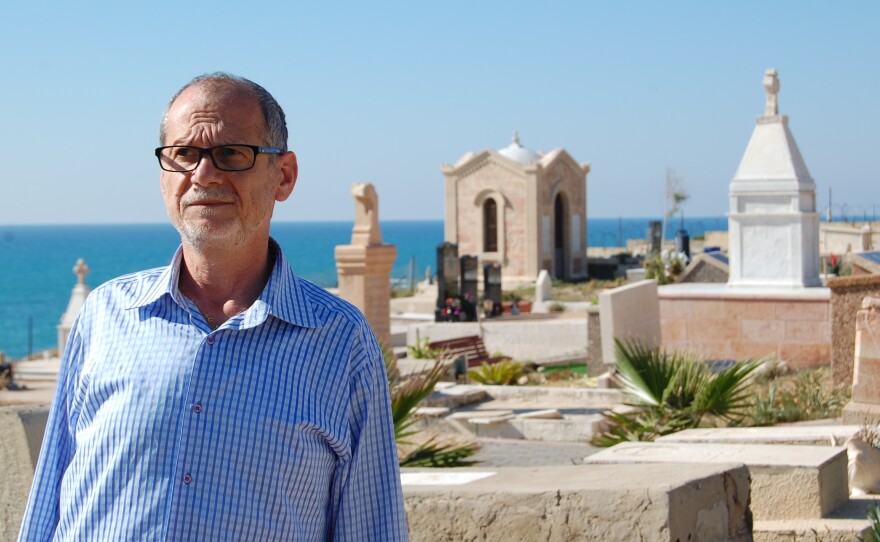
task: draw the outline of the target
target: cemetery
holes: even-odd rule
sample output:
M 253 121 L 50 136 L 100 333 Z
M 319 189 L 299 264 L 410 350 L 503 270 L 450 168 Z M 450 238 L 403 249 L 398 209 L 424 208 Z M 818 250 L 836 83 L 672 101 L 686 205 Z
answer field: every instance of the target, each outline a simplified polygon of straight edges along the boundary
M 729 234 L 725 242 L 707 241 L 722 249 L 699 253 L 683 233 L 677 244 L 693 257 L 669 284 L 647 276 L 641 260 L 604 258 L 598 267 L 609 279 L 576 301 L 558 297 L 565 284 L 584 284 L 592 269 L 586 243 L 586 180 L 591 164 L 577 162 L 562 148 L 541 155 L 522 146 L 516 134 L 509 148 L 467 154 L 442 168 L 446 189 L 445 240 L 436 247 L 436 268 L 411 296 L 391 298 L 389 273 L 398 251 L 381 238 L 378 192 L 371 183 L 354 184 L 355 219 L 350 244 L 335 247 L 340 296 L 361 308 L 387 352 L 392 401 L 404 382 L 415 382 L 426 397 L 407 413 L 424 442 L 434 436 L 474 448 L 456 458 L 476 463 L 452 469 L 404 467 L 402 481 L 411 536 L 414 541 L 592 540 L 833 541 L 870 539 L 869 511 L 880 484 L 880 434 L 870 432 L 880 419 L 880 260 L 872 255 L 873 229 L 820 229 L 813 181 L 778 102 L 779 74 L 770 69 L 763 75 L 767 101 L 729 186 Z M 0 540 L 15 540 L 40 447 L 58 359 L 0 365 L 29 391 L 0 391 L 0 464 L 6 469 L 0 496 Z M 78 261 L 70 303 L 58 326 L 59 351 L 87 294 L 87 263 Z M 852 276 L 830 276 L 827 257 L 846 243 Z M 478 383 L 492 367 L 512 372 L 507 385 Z M 574 375 L 566 382 L 546 377 L 561 367 Z M 664 249 L 659 235 L 647 236 L 656 254 Z M 799 412 L 778 413 L 786 403 L 802 405 Z M 723 397 L 727 400 L 697 405 L 703 398 Z

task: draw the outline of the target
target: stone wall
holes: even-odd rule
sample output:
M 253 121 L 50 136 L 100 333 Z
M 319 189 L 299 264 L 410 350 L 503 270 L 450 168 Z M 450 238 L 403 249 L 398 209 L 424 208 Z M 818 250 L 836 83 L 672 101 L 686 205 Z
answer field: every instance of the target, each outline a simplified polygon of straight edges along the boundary
M 831 300 L 830 313 L 832 325 L 831 334 L 831 361 L 834 385 L 851 385 L 853 378 L 854 346 L 856 331 L 856 316 L 863 299 L 868 296 L 880 297 L 880 275 L 864 275 L 858 276 L 831 278 L 827 281 L 828 287 L 831 291 Z
M 16 540 L 24 513 L 48 415 L 48 407 L 0 407 L 0 468 L 2 472 L 0 479 L 0 541 L 4 542 Z
M 577 357 L 586 355 L 588 346 L 588 332 L 586 318 L 577 317 L 569 318 L 521 318 L 493 321 L 483 321 L 482 326 L 483 341 L 489 354 L 500 352 L 520 361 L 539 361 L 570 356 Z M 414 345 L 417 340 L 429 337 L 431 341 L 438 341 L 481 334 L 481 324 L 474 322 L 458 323 L 428 323 L 410 327 L 407 332 L 407 344 Z
M 785 362 L 792 368 L 806 368 L 829 364 L 831 360 L 831 340 L 830 291 L 824 288 L 810 288 L 801 290 L 761 292 L 757 290 L 745 289 L 738 291 L 719 285 L 666 285 L 659 288 L 662 348 L 669 350 L 687 351 L 707 359 L 738 359 L 772 357 Z

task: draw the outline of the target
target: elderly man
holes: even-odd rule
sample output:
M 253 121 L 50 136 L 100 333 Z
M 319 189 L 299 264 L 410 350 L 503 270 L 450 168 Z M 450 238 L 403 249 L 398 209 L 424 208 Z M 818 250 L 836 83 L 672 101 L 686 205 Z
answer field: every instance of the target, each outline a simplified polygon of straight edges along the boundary
M 407 534 L 382 353 L 365 319 L 354 307 L 295 275 L 269 232 L 274 203 L 289 198 L 297 177 L 297 157 L 288 150 L 284 112 L 267 91 L 251 81 L 222 73 L 195 78 L 172 99 L 162 119 L 158 156 L 163 197 L 171 220 L 183 240 L 170 265 L 114 279 L 91 292 L 71 332 L 21 533 L 20 540 L 255 540 L 406 540 Z

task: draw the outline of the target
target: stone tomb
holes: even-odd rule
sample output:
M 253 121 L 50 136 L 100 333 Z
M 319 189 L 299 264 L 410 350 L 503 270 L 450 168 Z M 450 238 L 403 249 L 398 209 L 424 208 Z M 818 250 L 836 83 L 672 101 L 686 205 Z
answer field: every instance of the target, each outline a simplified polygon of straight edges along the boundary
M 751 540 L 751 519 L 748 512 L 749 486 L 747 469 L 741 465 L 696 465 L 683 470 L 680 466 L 638 464 L 492 469 L 493 474 L 468 483 L 437 484 L 435 479 L 412 484 L 406 482 L 411 469 L 403 469 L 405 504 L 412 542 L 432 542 L 536 540 L 557 541 L 578 540 L 603 542 L 640 540 L 663 541 L 707 540 L 728 542 Z M 480 472 L 485 469 L 455 469 L 457 476 L 473 470 Z
M 698 464 L 718 464 L 743 463 L 748 466 L 751 477 L 751 507 L 755 520 L 769 520 L 799 518 L 822 518 L 848 501 L 849 494 L 847 480 L 847 456 L 844 448 L 825 446 L 751 445 L 729 444 L 699 444 L 664 442 L 626 442 L 585 458 L 585 463 L 611 464 L 682 463 L 688 464 L 688 469 Z

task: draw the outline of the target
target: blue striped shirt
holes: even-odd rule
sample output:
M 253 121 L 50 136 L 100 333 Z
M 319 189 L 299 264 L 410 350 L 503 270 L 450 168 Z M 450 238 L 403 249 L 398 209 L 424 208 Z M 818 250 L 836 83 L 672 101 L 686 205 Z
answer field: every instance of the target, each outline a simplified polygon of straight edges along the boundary
M 263 292 L 250 308 L 212 331 L 194 304 L 178 291 L 182 253 L 179 248 L 170 266 L 116 278 L 91 292 L 70 334 L 20 536 L 23 541 L 64 540 L 274 541 L 279 540 L 404 540 L 408 539 L 382 351 L 359 310 L 294 274 L 274 241 L 275 265 Z

